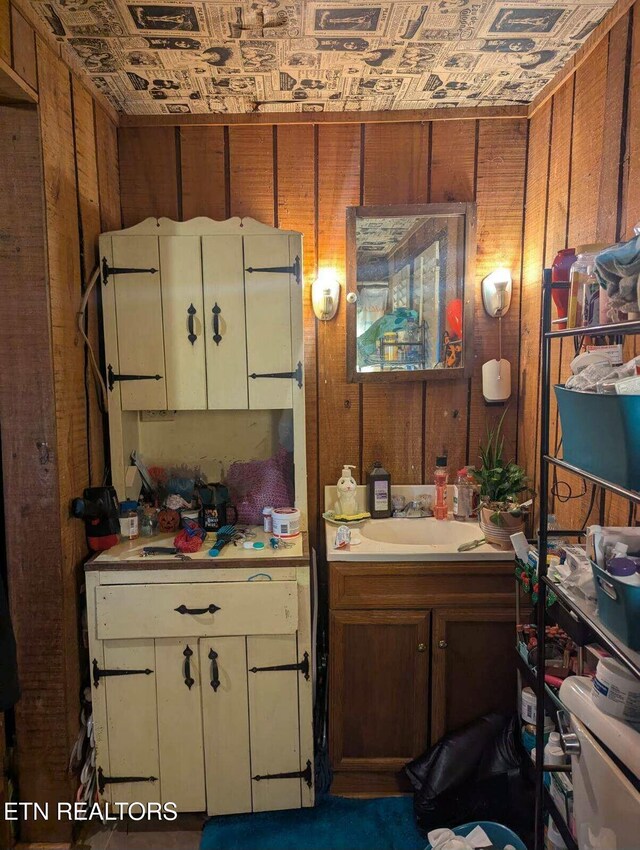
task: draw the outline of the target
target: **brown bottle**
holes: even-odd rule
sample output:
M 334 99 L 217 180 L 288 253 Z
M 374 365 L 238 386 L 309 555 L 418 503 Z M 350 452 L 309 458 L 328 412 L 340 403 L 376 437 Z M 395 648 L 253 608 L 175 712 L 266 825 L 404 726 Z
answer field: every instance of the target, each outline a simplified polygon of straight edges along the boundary
M 387 518 L 391 516 L 391 492 L 390 475 L 382 466 L 380 462 L 374 462 L 373 466 L 371 471 L 367 473 L 368 507 L 372 518 Z

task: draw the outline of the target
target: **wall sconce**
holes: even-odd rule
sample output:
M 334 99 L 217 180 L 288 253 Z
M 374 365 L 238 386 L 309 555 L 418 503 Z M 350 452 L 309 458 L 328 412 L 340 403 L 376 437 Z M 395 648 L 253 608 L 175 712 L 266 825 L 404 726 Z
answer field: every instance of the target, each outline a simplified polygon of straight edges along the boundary
M 498 319 L 498 357 L 484 363 L 482 369 L 482 384 L 485 401 L 490 404 L 503 403 L 508 400 L 511 394 L 511 367 L 509 361 L 502 357 L 502 319 L 509 310 L 512 294 L 512 277 L 509 269 L 499 268 L 487 275 L 482 281 L 482 296 L 484 308 L 489 317 Z
M 328 268 L 319 269 L 318 276 L 312 285 L 311 291 L 313 311 L 318 320 L 327 321 L 331 319 L 336 315 L 339 303 L 340 295 L 340 285 L 335 270 Z
M 483 305 L 486 312 L 491 318 L 501 318 L 506 315 L 510 307 L 512 292 L 512 278 L 510 270 L 503 268 L 499 268 L 487 275 L 482 281 L 482 293 Z

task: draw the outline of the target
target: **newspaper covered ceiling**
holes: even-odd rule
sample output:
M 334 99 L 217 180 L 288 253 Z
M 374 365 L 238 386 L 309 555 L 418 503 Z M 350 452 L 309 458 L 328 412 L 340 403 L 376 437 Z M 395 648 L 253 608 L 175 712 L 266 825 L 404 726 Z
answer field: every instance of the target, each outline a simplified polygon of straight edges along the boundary
M 119 111 L 132 114 L 356 111 L 521 104 L 529 102 L 578 48 L 614 3 L 577 0 L 570 2 L 542 2 L 538 0 L 431 0 L 425 4 L 401 1 L 366 3 L 353 0 L 317 2 L 310 0 L 257 0 L 253 2 L 195 2 L 188 0 L 136 3 L 123 0 L 31 0 L 34 11 L 46 21 L 56 37 L 77 54 L 93 81 Z

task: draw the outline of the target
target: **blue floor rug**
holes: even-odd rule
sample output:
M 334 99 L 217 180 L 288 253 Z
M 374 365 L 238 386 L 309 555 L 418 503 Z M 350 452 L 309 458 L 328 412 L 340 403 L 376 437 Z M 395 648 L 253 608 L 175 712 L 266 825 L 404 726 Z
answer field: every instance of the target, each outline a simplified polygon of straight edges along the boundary
M 391 797 L 365 800 L 336 797 L 324 797 L 315 808 L 214 817 L 205 824 L 199 850 L 421 850 L 427 843 L 419 834 L 415 825 L 411 797 Z

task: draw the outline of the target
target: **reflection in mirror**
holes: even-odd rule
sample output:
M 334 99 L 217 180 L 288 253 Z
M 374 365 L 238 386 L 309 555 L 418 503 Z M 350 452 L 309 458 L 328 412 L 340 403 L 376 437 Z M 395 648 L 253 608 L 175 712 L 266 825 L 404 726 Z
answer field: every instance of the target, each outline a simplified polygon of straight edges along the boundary
M 356 305 L 356 369 L 358 373 L 402 371 L 406 372 L 439 369 L 460 369 L 463 365 L 463 321 L 465 254 L 465 215 L 404 215 L 384 217 L 358 214 L 355 219 L 355 243 L 357 300 Z

